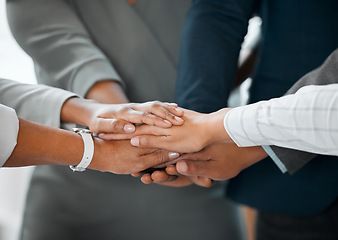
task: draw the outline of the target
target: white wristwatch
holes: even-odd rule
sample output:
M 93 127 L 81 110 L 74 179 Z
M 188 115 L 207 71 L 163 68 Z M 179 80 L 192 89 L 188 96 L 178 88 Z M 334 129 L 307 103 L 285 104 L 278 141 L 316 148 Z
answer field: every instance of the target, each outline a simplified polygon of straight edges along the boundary
M 71 166 L 69 166 L 74 172 L 77 171 L 82 172 L 86 170 L 86 169 L 90 164 L 92 160 L 94 153 L 94 146 L 93 137 L 92 139 L 93 134 L 90 130 L 86 129 L 78 128 L 73 128 L 73 130 L 74 132 L 79 134 L 82 138 L 84 143 L 84 153 L 81 162 L 76 166 L 69 165 Z

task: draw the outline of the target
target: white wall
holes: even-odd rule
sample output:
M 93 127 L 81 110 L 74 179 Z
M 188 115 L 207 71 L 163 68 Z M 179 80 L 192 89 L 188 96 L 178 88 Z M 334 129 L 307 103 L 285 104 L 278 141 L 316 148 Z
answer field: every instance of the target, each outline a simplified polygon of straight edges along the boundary
M 8 169 L 4 168 L 0 169 L 0 236 L 0 240 L 16 240 L 18 236 L 18 231 L 20 226 L 25 196 L 28 183 L 32 168 L 31 166 L 26 168 L 16 168 Z M 5 78 L 27 83 L 36 83 L 33 67 L 33 64 L 31 60 L 19 47 L 11 35 L 6 19 L 5 0 L 0 0 L 0 78 Z

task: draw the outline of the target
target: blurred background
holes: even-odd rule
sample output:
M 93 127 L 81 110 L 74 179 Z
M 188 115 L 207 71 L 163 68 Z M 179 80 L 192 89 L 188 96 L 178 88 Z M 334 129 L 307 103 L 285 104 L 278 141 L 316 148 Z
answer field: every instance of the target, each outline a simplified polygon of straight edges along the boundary
M 18 240 L 18 231 L 20 226 L 25 196 L 30 177 L 33 167 L 26 167 L 24 168 L 16 168 L 10 169 L 0 168 L 0 187 L 1 191 L 0 202 L 0 240 Z M 0 0 L 0 78 L 4 78 L 26 83 L 32 84 L 36 83 L 32 60 L 30 58 L 25 52 L 23 52 L 11 35 L 7 22 L 5 6 L 5 0 Z

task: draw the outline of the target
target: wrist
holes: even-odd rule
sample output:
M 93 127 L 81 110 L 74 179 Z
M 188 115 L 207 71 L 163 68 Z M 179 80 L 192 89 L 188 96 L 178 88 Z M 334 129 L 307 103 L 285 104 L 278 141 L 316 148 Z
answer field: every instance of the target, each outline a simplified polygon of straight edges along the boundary
M 229 108 L 225 108 L 215 112 L 207 115 L 207 119 L 206 123 L 207 125 L 206 130 L 207 128 L 207 136 L 206 140 L 208 145 L 216 142 L 223 141 L 232 141 L 232 140 L 228 134 L 224 127 L 224 118 L 227 113 L 232 109 Z
M 91 122 L 95 115 L 95 112 L 98 108 L 98 104 L 96 101 L 73 97 L 74 98 L 69 98 L 64 104 L 61 111 L 61 121 L 64 122 L 74 123 L 80 125 L 85 126 L 89 126 L 90 122 Z
M 93 138 L 95 151 L 94 152 L 93 158 L 88 168 L 104 172 L 113 172 L 111 167 L 114 163 L 113 160 L 114 156 L 110 154 L 107 153 L 105 149 L 107 149 L 107 141 L 97 138 Z M 112 146 L 111 142 L 109 148 L 113 148 L 114 144 Z
M 86 129 L 84 129 L 74 128 L 73 131 L 78 134 L 81 135 L 83 141 L 84 149 L 82 158 L 80 162 L 76 165 L 69 165 L 72 170 L 82 172 L 86 170 L 86 169 L 90 164 L 93 158 L 94 152 L 94 143 L 92 134 L 93 133 Z

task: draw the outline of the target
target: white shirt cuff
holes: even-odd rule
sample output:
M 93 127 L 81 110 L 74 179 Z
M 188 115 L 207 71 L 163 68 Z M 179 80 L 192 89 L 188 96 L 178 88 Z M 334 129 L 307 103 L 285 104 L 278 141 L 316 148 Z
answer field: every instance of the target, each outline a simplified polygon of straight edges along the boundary
M 261 134 L 257 125 L 257 117 L 260 106 L 262 102 L 257 103 L 232 109 L 225 115 L 224 120 L 224 127 L 227 132 L 234 142 L 240 147 L 247 147 L 252 146 L 263 145 L 265 144 L 257 144 L 258 142 L 262 143 L 266 142 L 265 138 Z

